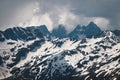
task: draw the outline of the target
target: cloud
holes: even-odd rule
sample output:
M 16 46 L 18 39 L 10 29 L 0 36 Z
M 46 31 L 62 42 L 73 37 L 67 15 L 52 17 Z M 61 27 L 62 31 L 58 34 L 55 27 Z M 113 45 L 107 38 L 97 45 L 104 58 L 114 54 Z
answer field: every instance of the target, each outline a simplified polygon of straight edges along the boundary
M 104 18 L 99 17 L 97 18 L 96 18 L 92 21 L 94 22 L 103 29 L 105 30 L 109 27 L 110 27 L 109 21 L 108 20 Z
M 59 16 L 58 24 L 62 24 L 67 27 L 65 28 L 69 31 L 74 27 L 72 26 L 77 26 L 75 25 L 79 23 L 77 23 L 77 19 L 76 15 L 75 15 L 70 12 L 66 10 L 62 11 L 64 12 L 59 12 L 58 18 Z
M 35 6 L 34 6 L 36 2 L 34 1 L 36 0 L 0 0 L 0 29 L 5 29 L 6 28 L 15 26 L 19 24 L 20 22 L 25 21 L 31 18 L 32 17 L 34 12 L 32 11 L 37 7 Z
M 104 29 L 108 28 L 109 29 L 119 29 L 120 27 L 120 22 L 119 24 L 120 18 L 120 8 L 118 7 L 120 7 L 119 3 L 120 5 L 120 0 L 40 0 L 41 2 L 42 7 L 43 7 L 42 11 L 45 12 L 53 12 L 51 11 L 56 12 L 58 7 L 60 9 L 62 10 L 60 11 L 64 13 L 64 8 L 66 8 L 70 13 L 71 15 L 71 13 L 76 16 L 76 17 L 81 18 L 81 16 L 82 14 L 82 18 L 85 18 L 83 19 L 77 19 L 81 21 L 76 21 L 79 22 L 83 22 L 80 20 L 88 19 L 92 20 L 92 18 L 97 18 L 95 19 L 100 21 L 102 18 L 103 22 L 105 21 L 104 25 L 102 27 L 102 23 L 101 22 L 101 26 L 99 22 L 100 27 Z M 82 21 L 86 23 L 89 21 Z M 108 26 L 105 26 L 106 25 Z
M 19 26 L 27 27 L 28 26 L 36 26 L 45 25 L 49 27 L 50 28 L 48 28 L 50 32 L 53 28 L 53 24 L 51 19 L 49 15 L 50 14 L 45 13 L 47 14 L 41 15 L 33 16 L 31 19 L 25 22 L 19 24 Z
M 1 0 L 0 3 L 0 29 L 4 28 L 5 27 L 9 27 L 14 26 L 20 24 L 25 26 L 34 25 L 38 25 L 45 24 L 48 26 L 49 30 L 52 30 L 53 28 L 58 26 L 58 24 L 62 24 L 66 26 L 67 30 L 69 31 L 79 24 L 83 25 L 87 25 L 90 21 L 94 21 L 100 28 L 105 29 L 119 29 L 120 27 L 120 22 L 119 24 L 120 18 L 120 0 Z
M 79 0 L 79 2 L 76 0 L 70 3 L 73 4 L 74 9 L 71 11 L 74 12 L 76 14 L 81 15 L 79 14 L 83 14 L 87 17 L 99 17 L 109 20 L 110 24 L 109 22 L 110 26 L 107 26 L 108 29 L 111 29 L 109 28 L 114 29 L 119 29 L 120 27 L 120 22 L 119 24 L 120 18 L 120 8 L 118 7 L 120 7 L 119 3 L 120 5 L 120 0 Z

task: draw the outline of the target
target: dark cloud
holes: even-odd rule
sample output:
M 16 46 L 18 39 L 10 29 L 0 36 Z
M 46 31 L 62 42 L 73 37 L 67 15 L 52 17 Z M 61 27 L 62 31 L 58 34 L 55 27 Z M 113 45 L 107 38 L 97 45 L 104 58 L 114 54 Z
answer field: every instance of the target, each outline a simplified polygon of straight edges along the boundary
M 52 25 L 53 27 L 57 26 L 59 24 L 63 24 L 67 26 L 67 28 L 74 28 L 71 26 L 74 26 L 78 24 L 88 24 L 88 22 L 92 21 L 92 20 L 96 22 L 101 28 L 106 29 L 106 28 L 111 29 L 119 29 L 120 27 L 120 4 L 120 0 L 0 0 L 0 26 L 3 28 L 5 26 L 9 27 L 10 26 L 16 25 L 22 22 L 24 22 L 27 24 L 45 24 L 45 21 L 48 25 L 50 29 Z M 35 13 L 34 10 L 37 9 L 37 10 Z M 35 4 L 37 3 L 38 5 Z M 37 19 L 35 18 L 38 17 Z
M 47 2 L 49 3 L 44 6 L 44 3 L 46 3 L 46 0 L 41 0 L 44 2 L 42 2 L 44 7 L 43 12 L 44 10 L 47 11 L 49 10 L 50 11 L 55 8 L 57 7 L 59 8 L 63 8 L 67 6 L 70 6 L 68 7 L 70 11 L 76 15 L 83 15 L 87 17 L 102 17 L 107 19 L 111 22 L 110 23 L 109 27 L 113 29 L 116 28 L 120 28 L 120 22 L 119 24 L 120 18 L 120 7 L 119 3 L 120 5 L 120 0 L 51 0 Z M 49 9 L 46 8 L 49 7 Z M 45 10 L 46 9 L 48 10 Z
M 119 3 L 120 5 L 120 0 L 83 0 L 85 1 L 80 0 L 79 3 L 77 2 L 74 3 L 74 0 L 73 2 L 75 5 L 74 4 L 75 8 L 73 11 L 74 12 L 77 14 L 84 14 L 85 16 L 94 17 L 101 17 L 105 18 L 109 20 L 112 27 L 110 28 L 120 28 L 120 22 L 119 24 L 120 18 L 120 7 Z M 80 8 L 78 11 L 78 6 Z

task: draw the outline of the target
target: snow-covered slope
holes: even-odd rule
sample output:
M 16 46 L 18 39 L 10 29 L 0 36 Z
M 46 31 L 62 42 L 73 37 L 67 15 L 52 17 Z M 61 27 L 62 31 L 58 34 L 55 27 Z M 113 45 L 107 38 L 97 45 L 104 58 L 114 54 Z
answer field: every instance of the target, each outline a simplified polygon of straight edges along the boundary
M 4 42 L 1 42 L 0 45 L 4 46 L 0 46 L 0 54 L 2 59 L 0 59 L 2 63 L 0 67 L 0 77 L 1 79 L 10 80 L 56 80 L 119 80 L 120 78 L 120 38 L 110 31 L 105 31 L 97 38 L 86 38 L 81 40 L 73 41 L 72 41 L 68 38 L 63 38 L 61 39 L 57 38 L 49 41 L 42 38 L 37 38 L 33 40 L 26 42 L 20 40 L 16 41 L 12 40 L 8 40 Z
M 71 32 L 68 35 L 64 26 L 59 24 L 58 28 L 52 29 L 54 30 L 50 33 L 45 25 L 37 26 L 38 27 L 34 26 L 24 28 L 20 27 L 9 28 L 4 31 L 0 31 L 0 79 L 7 80 L 119 80 L 120 78 L 120 32 L 119 30 L 109 31 L 110 30 L 103 31 L 95 24 L 92 22 L 86 26 L 82 27 L 79 25 Z

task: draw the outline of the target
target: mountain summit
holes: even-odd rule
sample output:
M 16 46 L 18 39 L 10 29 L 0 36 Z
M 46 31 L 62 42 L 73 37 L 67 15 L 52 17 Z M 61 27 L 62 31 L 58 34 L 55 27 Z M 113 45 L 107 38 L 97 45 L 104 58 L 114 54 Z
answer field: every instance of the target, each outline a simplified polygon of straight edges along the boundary
M 67 32 L 64 26 L 63 25 L 59 25 L 58 27 L 53 29 L 52 32 L 52 36 L 59 38 L 63 38 L 67 37 Z
M 71 40 L 77 40 L 82 39 L 86 37 L 85 33 L 84 35 L 86 27 L 84 26 L 77 25 L 75 29 L 67 35 L 69 36 Z
M 70 33 L 69 34 L 70 39 L 74 40 L 75 39 L 79 40 L 77 39 L 89 38 L 93 37 L 101 33 L 102 31 L 94 22 L 90 22 L 87 26 L 81 26 L 79 25 Z
M 48 30 L 46 26 L 47 25 L 40 25 L 42 26 L 38 26 L 38 28 L 44 36 L 45 36 L 49 39 L 51 39 L 51 34 Z
M 86 27 L 85 34 L 87 38 L 90 38 L 97 35 L 101 33 L 102 31 L 94 22 L 90 22 Z

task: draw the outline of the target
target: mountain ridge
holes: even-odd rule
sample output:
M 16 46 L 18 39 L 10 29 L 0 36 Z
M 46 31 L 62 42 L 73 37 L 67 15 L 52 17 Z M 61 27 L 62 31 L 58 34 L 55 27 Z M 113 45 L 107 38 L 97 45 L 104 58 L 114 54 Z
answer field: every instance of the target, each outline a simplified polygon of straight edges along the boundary
M 42 25 L 37 27 L 33 26 L 24 28 L 18 27 L 11 28 L 7 29 L 4 31 L 0 31 L 0 79 L 3 80 L 104 80 L 119 80 L 120 78 L 120 46 L 120 41 L 119 30 L 112 30 L 114 31 L 108 30 L 103 30 L 99 29 L 99 27 L 93 23 L 91 23 L 86 26 L 82 26 L 78 25 L 73 31 L 72 36 L 68 36 L 71 34 L 66 34 L 66 32 L 65 27 L 62 25 L 55 29 L 55 33 L 49 32 L 46 26 Z M 57 32 L 57 36 L 53 37 Z M 60 32 L 65 33 L 65 34 L 60 34 L 62 33 Z
M 9 28 L 3 31 L 0 31 L 0 41 L 4 41 L 6 39 L 19 40 L 17 39 L 28 41 L 26 40 L 34 39 L 38 37 L 39 37 L 41 36 L 37 36 L 40 34 L 44 36 L 50 40 L 52 37 L 59 38 L 68 38 L 68 37 L 72 40 L 77 40 L 87 38 L 92 38 L 94 35 L 94 37 L 102 33 L 103 32 L 94 22 L 90 22 L 87 26 L 82 26 L 78 25 L 69 33 L 67 33 L 67 31 L 64 25 L 60 25 L 56 28 L 53 29 L 51 33 L 47 28 L 48 27 L 44 25 L 36 26 L 32 26 L 24 28 L 20 27 L 17 27 Z M 119 30 L 115 31 L 116 30 L 112 31 L 117 34 L 120 32 Z

